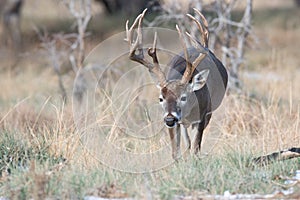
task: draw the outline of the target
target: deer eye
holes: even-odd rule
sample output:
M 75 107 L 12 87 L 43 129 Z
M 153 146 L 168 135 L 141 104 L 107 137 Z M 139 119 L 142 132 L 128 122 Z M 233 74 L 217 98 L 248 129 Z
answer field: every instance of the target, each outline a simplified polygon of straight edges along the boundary
M 182 101 L 186 101 L 187 99 L 187 97 L 186 96 L 182 96 L 180 100 Z
M 159 102 L 163 102 L 163 98 L 161 97 L 159 97 Z

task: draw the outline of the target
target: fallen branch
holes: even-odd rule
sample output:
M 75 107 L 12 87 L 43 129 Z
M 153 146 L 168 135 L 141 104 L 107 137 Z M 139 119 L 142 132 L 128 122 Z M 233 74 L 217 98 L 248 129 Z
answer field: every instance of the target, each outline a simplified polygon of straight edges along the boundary
M 265 165 L 270 164 L 276 161 L 281 161 L 290 159 L 300 157 L 300 148 L 294 147 L 291 148 L 286 150 L 281 150 L 283 151 L 276 152 L 266 155 L 262 156 L 252 159 L 252 162 L 250 163 L 257 165 Z

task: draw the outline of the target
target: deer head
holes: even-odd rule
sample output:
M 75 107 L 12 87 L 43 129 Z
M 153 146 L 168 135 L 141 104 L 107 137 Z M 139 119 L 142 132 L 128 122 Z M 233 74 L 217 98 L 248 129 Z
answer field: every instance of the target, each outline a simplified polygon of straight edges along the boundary
M 159 101 L 164 111 L 164 120 L 165 124 L 168 128 L 172 128 L 179 122 L 180 122 L 183 117 L 184 113 L 187 113 L 192 104 L 196 101 L 194 93 L 199 90 L 205 85 L 209 72 L 209 70 L 202 70 L 193 77 L 191 83 L 182 83 L 181 81 L 177 80 L 168 81 L 161 89 L 160 87 L 160 92 Z

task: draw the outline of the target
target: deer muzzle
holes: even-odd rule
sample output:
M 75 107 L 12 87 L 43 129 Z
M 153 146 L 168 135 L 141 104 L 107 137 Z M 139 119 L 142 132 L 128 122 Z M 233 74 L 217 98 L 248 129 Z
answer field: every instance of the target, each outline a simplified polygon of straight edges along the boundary
M 175 116 L 170 113 L 164 118 L 165 125 L 169 128 L 172 128 L 177 124 L 179 120 L 178 117 Z

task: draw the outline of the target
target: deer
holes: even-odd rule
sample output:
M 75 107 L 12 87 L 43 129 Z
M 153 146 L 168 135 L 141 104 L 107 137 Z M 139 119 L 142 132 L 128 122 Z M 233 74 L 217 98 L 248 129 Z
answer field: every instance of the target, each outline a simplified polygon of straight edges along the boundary
M 126 22 L 126 36 L 125 40 L 129 46 L 129 59 L 146 67 L 150 72 L 158 81 L 157 86 L 160 92 L 159 99 L 163 112 L 163 120 L 165 125 L 168 129 L 169 136 L 171 141 L 172 157 L 175 161 L 181 157 L 180 146 L 181 133 L 186 146 L 192 155 L 199 157 L 204 128 L 205 129 L 210 121 L 213 111 L 217 109 L 221 103 L 226 91 L 228 80 L 227 70 L 221 62 L 208 47 L 209 36 L 208 23 L 206 19 L 200 11 L 194 8 L 195 14 L 199 16 L 200 21 L 190 14 L 186 15 L 197 27 L 200 33 L 201 37 L 200 41 L 188 32 L 183 33 L 177 24 L 176 27 L 181 45 L 183 49 L 179 54 L 172 57 L 167 65 L 169 70 L 166 73 L 161 69 L 157 54 L 157 32 L 155 32 L 152 47 L 147 49 L 147 53 L 150 59 L 145 58 L 143 44 L 142 24 L 147 8 L 137 17 L 129 29 L 129 21 Z M 190 126 L 197 131 L 192 142 L 192 144 L 187 130 Z M 192 44 L 188 48 L 185 38 Z

